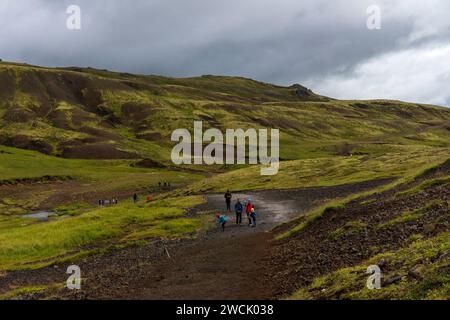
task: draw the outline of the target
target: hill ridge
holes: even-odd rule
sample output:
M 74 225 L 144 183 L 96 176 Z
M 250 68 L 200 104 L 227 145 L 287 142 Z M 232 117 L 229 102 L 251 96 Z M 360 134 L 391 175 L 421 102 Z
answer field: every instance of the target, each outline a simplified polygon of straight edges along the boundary
M 279 128 L 281 132 L 281 158 L 290 160 L 309 157 L 317 157 L 336 154 L 344 143 L 348 144 L 354 152 L 371 153 L 384 151 L 382 146 L 390 150 L 409 144 L 448 147 L 450 139 L 450 110 L 442 107 L 385 100 L 356 101 L 350 100 L 337 100 L 317 95 L 310 90 L 298 84 L 284 87 L 242 77 L 218 76 L 205 75 L 200 77 L 178 78 L 150 75 L 137 75 L 90 68 L 67 67 L 63 68 L 51 68 L 0 61 L 0 144 L 70 158 L 130 159 L 135 158 L 150 158 L 159 162 L 169 162 L 171 148 L 170 135 L 175 128 L 191 128 L 194 120 L 202 120 L 206 127 L 215 127 L 219 129 L 259 127 Z

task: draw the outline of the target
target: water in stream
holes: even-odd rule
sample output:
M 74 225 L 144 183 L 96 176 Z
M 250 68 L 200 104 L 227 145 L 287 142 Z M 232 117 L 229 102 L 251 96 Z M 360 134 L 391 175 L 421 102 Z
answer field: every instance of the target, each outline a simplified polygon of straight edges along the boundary
M 37 211 L 39 212 L 35 212 L 28 214 L 23 215 L 24 218 L 28 218 L 37 219 L 40 221 L 48 221 L 49 217 L 57 215 L 52 211 Z

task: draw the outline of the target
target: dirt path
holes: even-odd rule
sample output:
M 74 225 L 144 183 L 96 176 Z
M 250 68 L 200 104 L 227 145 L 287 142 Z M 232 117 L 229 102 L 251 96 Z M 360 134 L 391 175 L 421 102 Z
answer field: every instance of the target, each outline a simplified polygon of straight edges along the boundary
M 271 228 L 298 216 L 324 201 L 369 189 L 387 182 L 387 180 L 379 180 L 350 185 L 330 187 L 287 190 L 275 190 L 254 192 L 250 194 L 234 194 L 234 199 L 252 197 L 258 214 L 256 228 L 247 227 L 245 214 L 242 226 L 235 225 L 233 214 L 224 233 L 217 226 L 210 229 L 196 238 L 171 241 L 163 245 L 159 242 L 153 242 L 143 247 L 116 249 L 106 254 L 92 257 L 78 263 L 86 280 L 81 291 L 74 292 L 62 288 L 57 294 L 57 298 L 100 299 L 266 299 L 274 298 L 280 284 L 271 276 L 274 272 L 270 259 L 273 254 Z M 61 265 L 38 270 L 11 272 L 0 279 L 0 288 L 56 282 L 62 283 L 66 281 L 65 266 Z M 206 195 L 207 202 L 195 208 L 189 215 L 206 210 L 224 210 L 225 206 L 223 195 Z

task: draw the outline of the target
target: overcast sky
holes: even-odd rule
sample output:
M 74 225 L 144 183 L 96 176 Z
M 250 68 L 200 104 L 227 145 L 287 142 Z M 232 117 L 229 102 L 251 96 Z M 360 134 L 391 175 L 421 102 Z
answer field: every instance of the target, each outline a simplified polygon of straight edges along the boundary
M 185 77 L 208 74 L 244 76 L 267 82 L 285 85 L 300 83 L 321 94 L 337 98 L 359 99 L 388 98 L 450 106 L 450 0 L 212 0 L 0 0 L 0 59 L 49 66 L 88 66 L 135 73 Z M 67 7 L 73 3 L 81 8 L 81 30 L 67 30 Z M 374 4 L 381 8 L 381 30 L 368 30 L 366 23 L 368 17 L 367 8 Z

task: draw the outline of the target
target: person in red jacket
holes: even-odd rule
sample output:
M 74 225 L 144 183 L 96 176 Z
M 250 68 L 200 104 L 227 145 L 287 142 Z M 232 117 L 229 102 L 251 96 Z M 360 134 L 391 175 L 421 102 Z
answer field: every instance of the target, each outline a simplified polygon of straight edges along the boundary
M 249 199 L 246 205 L 246 213 L 248 218 L 249 224 L 247 225 L 251 226 L 252 225 L 252 221 L 251 214 L 253 208 L 254 208 L 252 203 L 250 199 Z

